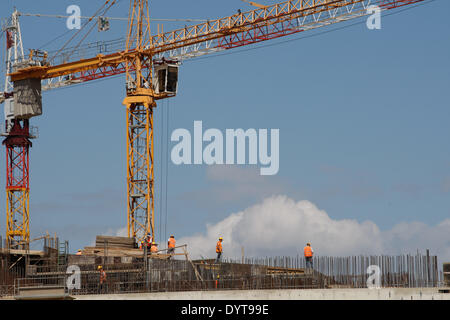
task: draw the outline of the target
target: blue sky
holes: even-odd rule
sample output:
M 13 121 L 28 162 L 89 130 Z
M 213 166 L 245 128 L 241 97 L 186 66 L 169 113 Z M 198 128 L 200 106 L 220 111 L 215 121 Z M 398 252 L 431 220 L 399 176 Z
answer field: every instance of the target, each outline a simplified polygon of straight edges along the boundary
M 277 44 L 252 50 L 233 49 L 222 55 L 184 61 L 180 69 L 179 94 L 175 98 L 159 103 L 155 117 L 157 213 L 160 218 L 159 203 L 166 204 L 166 194 L 160 195 L 161 135 L 167 128 L 163 125 L 169 112 L 169 133 L 179 127 L 192 131 L 194 120 L 202 120 L 204 128 L 216 128 L 224 131 L 228 128 L 278 128 L 280 132 L 280 169 L 277 175 L 260 177 L 253 166 L 237 166 L 229 171 L 205 165 L 176 166 L 165 158 L 165 146 L 162 151 L 164 167 L 163 176 L 168 175 L 167 207 L 157 225 L 161 231 L 159 241 L 172 233 L 181 238 L 205 232 L 206 225 L 217 225 L 232 213 L 242 211 L 273 195 L 283 195 L 295 201 L 308 200 L 335 220 L 352 219 L 360 223 L 370 220 L 382 230 L 390 230 L 402 223 L 420 222 L 432 227 L 450 217 L 450 151 L 448 147 L 450 106 L 448 90 L 450 83 L 449 1 L 438 0 L 391 16 L 382 16 L 382 30 L 368 30 L 364 23 L 322 34 L 320 30 L 291 37 L 266 43 Z M 71 251 L 91 244 L 97 234 L 114 233 L 126 226 L 126 175 L 125 140 L 124 76 L 47 92 L 43 94 L 44 114 L 31 120 L 41 134 L 31 149 L 31 232 L 33 238 L 47 230 L 70 242 Z M 152 18 L 216 18 L 251 8 L 240 0 L 208 1 L 159 0 L 150 2 Z M 83 15 L 91 15 L 104 1 L 1 1 L 0 12 L 2 17 L 9 16 L 14 6 L 23 13 L 64 14 L 68 5 L 79 4 Z M 24 48 L 36 48 L 66 32 L 65 19 L 21 17 Z M 125 36 L 126 22 L 112 22 L 110 31 L 103 33 L 94 32 L 88 41 L 110 40 Z M 128 1 L 123 0 L 107 14 L 114 17 L 127 17 Z M 57 49 L 64 44 L 69 35 L 50 44 L 48 50 Z M 5 212 L 0 221 L 0 232 L 5 235 Z M 441 240 L 443 247 L 450 247 L 450 239 L 445 237 Z M 176 28 L 177 24 L 165 23 L 165 30 Z M 0 181 L 5 181 L 5 169 L 0 171 Z M 4 192 L 0 193 L 0 203 L 5 204 Z M 328 30 L 349 24 L 339 24 L 323 30 Z M 2 60 L 4 53 L 4 38 L 2 38 Z M 266 0 L 260 3 L 270 4 L 275 2 Z M 6 163 L 2 152 L 1 163 Z

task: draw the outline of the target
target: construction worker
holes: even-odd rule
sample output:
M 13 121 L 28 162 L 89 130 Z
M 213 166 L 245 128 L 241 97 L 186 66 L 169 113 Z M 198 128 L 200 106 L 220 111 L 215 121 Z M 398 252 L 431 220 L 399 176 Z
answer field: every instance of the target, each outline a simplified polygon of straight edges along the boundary
M 147 252 L 151 252 L 152 242 L 153 244 L 153 239 L 150 233 L 148 233 L 146 239 Z
M 82 250 L 80 249 L 79 248 L 76 254 L 77 255 L 82 255 Z
M 304 248 L 304 254 L 306 262 L 306 268 L 313 268 L 313 262 L 312 260 L 314 252 L 312 248 L 310 243 L 308 242 Z
M 174 237 L 174 235 L 171 235 L 169 239 L 168 240 L 168 248 L 167 253 L 170 254 L 174 254 L 175 252 L 176 241 Z M 170 256 L 169 258 L 171 258 Z
M 152 242 L 150 252 L 153 253 L 157 253 L 159 250 L 156 243 L 154 242 Z
M 222 252 L 223 254 L 223 249 L 222 244 L 223 238 L 221 237 L 219 237 L 219 239 L 216 245 L 216 252 L 217 254 L 216 263 L 219 263 L 221 258 Z
M 101 265 L 98 266 L 99 274 L 99 293 L 105 293 L 106 289 L 106 277 L 107 279 L 106 273 Z

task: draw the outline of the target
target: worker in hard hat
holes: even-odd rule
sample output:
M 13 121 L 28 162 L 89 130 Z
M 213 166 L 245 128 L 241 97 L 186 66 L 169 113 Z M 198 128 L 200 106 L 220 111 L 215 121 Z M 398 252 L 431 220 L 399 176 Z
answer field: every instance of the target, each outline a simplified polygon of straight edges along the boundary
M 101 265 L 98 266 L 99 276 L 99 284 L 98 293 L 105 293 L 106 291 L 106 277 L 107 279 L 106 273 Z
M 150 252 L 153 253 L 157 253 L 159 250 L 156 243 L 154 242 L 152 242 Z
M 79 248 L 76 254 L 77 255 L 82 255 L 82 250 L 80 249 Z
M 147 252 L 151 252 L 152 242 L 153 244 L 153 238 L 150 233 L 148 233 L 145 240 L 146 243 L 145 244 L 147 247 Z
M 312 248 L 310 243 L 308 242 L 304 248 L 304 254 L 306 262 L 306 268 L 308 269 L 312 269 L 313 267 L 313 258 L 314 252 Z
M 175 252 L 176 241 L 174 237 L 174 234 L 173 236 L 172 234 L 168 240 L 168 248 L 167 253 L 170 254 L 174 254 Z M 169 260 L 171 257 L 170 255 Z
M 223 251 L 222 243 L 223 239 L 222 237 L 219 237 L 219 239 L 216 245 L 216 252 L 217 254 L 216 263 L 219 263 L 222 255 Z

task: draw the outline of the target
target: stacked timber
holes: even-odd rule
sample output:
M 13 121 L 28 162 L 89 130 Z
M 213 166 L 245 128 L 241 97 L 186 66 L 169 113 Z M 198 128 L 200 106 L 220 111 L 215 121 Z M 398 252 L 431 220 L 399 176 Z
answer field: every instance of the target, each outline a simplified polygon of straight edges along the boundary
M 82 251 L 82 255 L 87 256 L 111 257 L 130 257 L 143 258 L 145 252 L 141 249 L 132 249 L 112 247 L 105 248 L 99 247 L 85 247 Z M 168 259 L 172 255 L 161 253 L 153 253 L 148 255 L 148 257 L 156 258 L 161 259 Z M 180 255 L 182 254 L 177 254 Z
M 95 247 L 100 248 L 118 248 L 129 249 L 133 249 L 135 244 L 134 239 L 134 238 L 123 237 L 111 236 L 105 236 L 100 235 L 96 236 L 96 242 Z
M 140 249 L 135 248 L 135 243 L 134 238 L 111 236 L 96 235 L 96 240 L 95 247 L 85 247 L 82 251 L 83 255 L 99 256 L 122 257 L 142 257 L 143 251 Z
M 106 256 L 115 257 L 121 257 L 125 256 L 132 257 L 142 257 L 143 255 L 143 251 L 144 250 L 131 248 L 131 249 L 116 247 L 108 247 L 107 246 L 106 251 L 104 247 L 84 247 L 84 250 L 82 250 L 82 255 Z
M 82 256 L 110 257 L 129 257 L 144 258 L 144 249 L 135 248 L 134 238 L 122 237 L 109 236 L 105 236 L 97 235 L 96 240 L 95 247 L 89 246 L 84 248 L 81 253 Z M 148 253 L 148 257 L 160 259 L 168 259 L 175 254 L 169 255 L 163 250 L 159 252 L 150 254 Z M 174 255 L 184 255 L 183 253 L 178 253 Z

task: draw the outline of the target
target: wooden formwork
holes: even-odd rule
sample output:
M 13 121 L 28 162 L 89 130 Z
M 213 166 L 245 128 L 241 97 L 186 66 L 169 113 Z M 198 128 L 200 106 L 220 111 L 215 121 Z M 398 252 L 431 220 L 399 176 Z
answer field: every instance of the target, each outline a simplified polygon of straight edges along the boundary
M 444 283 L 446 286 L 450 287 L 450 262 L 445 262 L 447 263 L 443 263 L 443 267 Z

